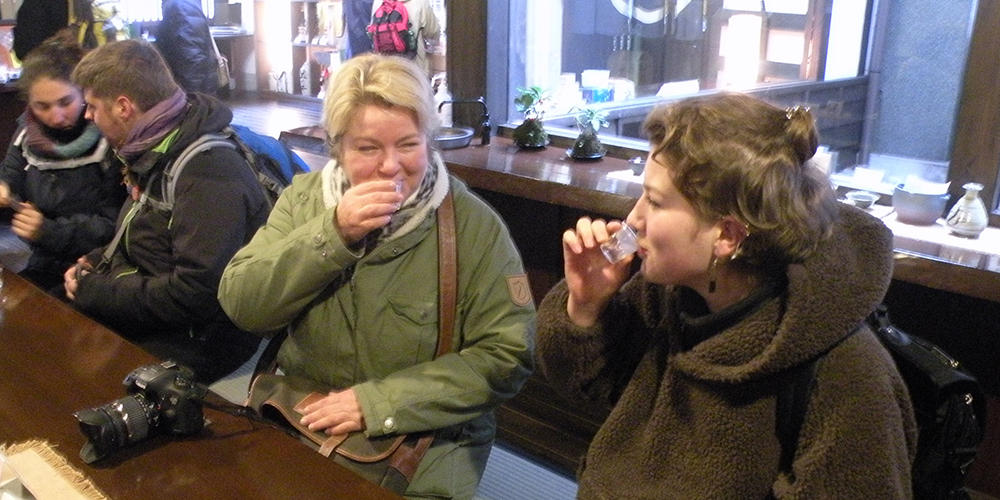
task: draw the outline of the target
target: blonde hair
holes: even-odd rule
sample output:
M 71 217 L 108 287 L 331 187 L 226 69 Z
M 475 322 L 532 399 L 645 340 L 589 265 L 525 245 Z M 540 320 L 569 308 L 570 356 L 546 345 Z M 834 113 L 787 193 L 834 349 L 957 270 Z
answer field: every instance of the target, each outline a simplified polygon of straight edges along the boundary
M 418 65 L 406 58 L 369 53 L 350 59 L 343 64 L 329 83 L 323 109 L 323 119 L 328 138 L 331 157 L 339 157 L 342 138 L 360 108 L 366 105 L 373 104 L 378 106 L 404 108 L 412 113 L 419 129 L 426 136 L 428 145 L 433 145 L 432 137 L 439 126 L 429 79 Z
M 685 100 L 655 109 L 646 118 L 643 127 L 650 140 L 653 154 L 669 169 L 674 185 L 706 221 L 731 215 L 747 225 L 750 235 L 743 244 L 738 263 L 751 268 L 771 268 L 801 261 L 810 255 L 824 238 L 830 237 L 837 212 L 837 204 L 829 182 L 824 173 L 808 163 L 818 147 L 818 135 L 813 117 L 807 108 L 779 108 L 747 95 L 727 92 Z
M 88 53 L 77 66 L 72 75 L 74 82 L 85 90 L 89 90 L 96 98 L 113 98 L 124 94 L 135 102 L 141 111 L 145 111 L 173 96 L 179 88 L 172 76 L 169 68 L 155 47 L 145 40 L 124 40 L 105 44 Z

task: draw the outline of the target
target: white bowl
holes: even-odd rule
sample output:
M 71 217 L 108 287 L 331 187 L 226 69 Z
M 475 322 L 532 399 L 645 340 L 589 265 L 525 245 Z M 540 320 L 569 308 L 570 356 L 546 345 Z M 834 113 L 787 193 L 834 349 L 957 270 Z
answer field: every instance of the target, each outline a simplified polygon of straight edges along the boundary
M 850 191 L 845 194 L 845 197 L 857 207 L 863 209 L 869 209 L 880 197 L 878 194 L 866 191 Z

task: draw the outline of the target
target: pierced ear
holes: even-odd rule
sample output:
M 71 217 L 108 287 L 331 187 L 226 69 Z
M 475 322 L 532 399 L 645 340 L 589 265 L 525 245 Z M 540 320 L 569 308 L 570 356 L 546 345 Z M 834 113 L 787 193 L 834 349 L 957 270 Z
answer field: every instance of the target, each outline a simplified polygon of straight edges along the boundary
M 732 216 L 725 216 L 719 222 L 720 233 L 714 249 L 716 257 L 722 259 L 730 259 L 737 255 L 744 241 L 749 234 L 749 230 L 747 226 Z

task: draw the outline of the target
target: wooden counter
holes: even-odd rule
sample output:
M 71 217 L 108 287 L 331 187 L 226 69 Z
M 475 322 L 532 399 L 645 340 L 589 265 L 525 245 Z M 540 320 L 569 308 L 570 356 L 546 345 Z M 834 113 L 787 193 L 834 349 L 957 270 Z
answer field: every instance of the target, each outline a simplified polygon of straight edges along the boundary
M 521 150 L 507 139 L 498 137 L 489 146 L 475 146 L 443 151 L 442 155 L 450 171 L 462 179 L 472 188 L 497 192 L 512 196 L 584 211 L 594 214 L 624 218 L 641 195 L 641 176 L 632 175 L 629 162 L 619 159 L 606 157 L 597 161 L 578 161 L 567 157 L 565 149 L 550 147 L 539 150 Z
M 0 332 L 0 443 L 12 444 L 35 439 L 47 440 L 75 468 L 83 473 L 110 498 L 243 498 L 247 499 L 312 498 L 390 499 L 399 497 L 342 468 L 281 431 L 215 410 L 204 410 L 209 423 L 201 434 L 185 437 L 153 436 L 91 465 L 84 464 L 77 454 L 86 441 L 73 415 L 74 411 L 100 406 L 125 396 L 122 378 L 137 367 L 157 361 L 152 356 L 15 275 L 4 270 Z
M 642 193 L 639 177 L 629 178 L 630 162 L 608 157 L 595 162 L 575 161 L 567 157 L 565 149 L 550 146 L 540 150 L 521 150 L 506 137 L 493 137 L 490 145 L 480 147 L 475 137 L 471 146 L 441 152 L 449 170 L 497 206 L 517 237 L 518 230 L 526 230 L 532 237 L 526 241 L 537 243 L 534 237 L 547 237 L 558 243 L 559 233 L 576 222 L 565 215 L 587 215 L 624 218 Z M 910 227 L 903 231 L 897 230 L 895 241 L 897 253 L 894 279 L 935 289 L 1000 303 L 1000 257 L 974 248 L 962 248 L 960 244 L 944 244 L 921 237 L 922 227 Z M 326 160 L 322 153 L 322 130 L 317 126 L 282 133 L 282 139 L 296 147 L 312 151 L 316 156 L 308 160 L 316 167 Z M 539 203 L 570 210 L 557 217 L 539 217 Z M 524 225 L 520 219 L 527 213 L 532 214 L 533 223 Z M 540 221 L 558 223 L 540 230 Z M 942 229 L 930 227 L 927 232 Z

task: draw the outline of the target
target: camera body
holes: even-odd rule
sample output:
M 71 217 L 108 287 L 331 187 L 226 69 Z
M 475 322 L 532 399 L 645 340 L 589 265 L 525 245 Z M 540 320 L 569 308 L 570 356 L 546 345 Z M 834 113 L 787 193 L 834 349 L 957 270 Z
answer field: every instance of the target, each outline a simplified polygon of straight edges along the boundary
M 205 386 L 196 382 L 194 372 L 189 368 L 169 360 L 161 363 L 141 366 L 129 373 L 123 381 L 127 396 L 101 406 L 77 411 L 74 415 L 79 422 L 81 430 L 88 440 L 79 454 L 86 464 L 98 460 L 121 448 L 135 443 L 155 434 L 190 435 L 200 432 L 204 425 L 202 401 L 207 391 Z

